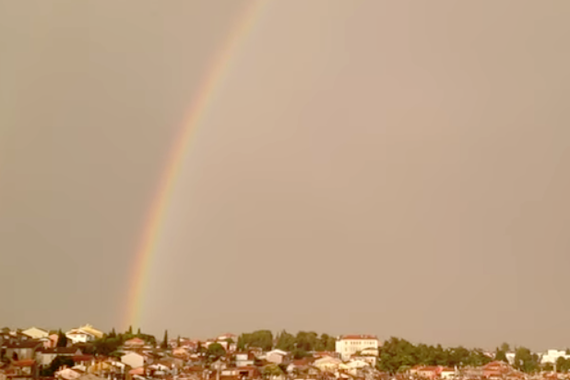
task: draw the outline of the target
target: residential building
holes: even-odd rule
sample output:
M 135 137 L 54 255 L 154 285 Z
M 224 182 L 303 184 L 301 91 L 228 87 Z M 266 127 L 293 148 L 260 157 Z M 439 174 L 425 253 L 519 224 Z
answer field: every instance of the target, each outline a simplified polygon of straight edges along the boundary
M 366 361 L 358 359 L 353 359 L 348 362 L 344 364 L 343 363 L 343 368 L 347 369 L 350 373 L 354 375 L 356 372 L 356 370 L 361 369 L 366 367 L 370 367 L 370 364 Z
M 87 324 L 78 328 L 88 333 L 93 335 L 96 339 L 100 339 L 103 338 L 104 334 L 103 332 L 95 328 L 91 325 L 89 324 Z
M 25 360 L 21 360 L 15 361 L 11 363 L 14 373 L 11 374 L 10 377 L 11 380 L 17 380 L 32 379 L 36 378 L 38 374 L 37 367 L 35 360 L 31 359 L 27 359 Z
M 77 328 L 73 329 L 69 331 L 65 334 L 68 339 L 74 344 L 81 343 L 86 343 L 94 341 L 103 337 L 104 333 L 96 329 L 92 325 L 88 324 Z
M 96 337 L 92 334 L 88 332 L 78 328 L 79 329 L 73 329 L 69 331 L 65 334 L 67 338 L 71 341 L 72 344 L 92 342 L 96 340 Z
M 48 338 L 49 334 L 49 332 L 40 328 L 32 327 L 22 331 L 22 334 L 24 334 L 33 339 L 37 339 Z
M 338 338 L 335 345 L 336 351 L 340 355 L 343 360 L 347 360 L 353 355 L 364 351 L 378 355 L 379 342 L 377 337 L 372 335 L 345 335 Z
M 253 366 L 254 362 L 254 357 L 248 353 L 246 352 L 239 352 L 241 353 L 236 353 L 235 357 L 236 367 L 242 367 Z
M 378 356 L 359 356 L 353 355 L 351 358 L 352 361 L 358 360 L 359 361 L 363 361 L 367 363 L 368 363 L 368 365 L 374 368 L 376 366 L 378 358 L 376 357 Z
M 42 342 L 34 340 L 27 341 L 13 343 L 9 343 L 1 346 L 5 353 L 5 357 L 18 361 L 27 360 L 34 360 L 36 355 L 36 351 L 40 349 L 43 345 Z
M 514 365 L 515 359 L 515 353 L 513 352 L 509 352 L 505 354 L 506 357 L 508 362 L 510 365 Z
M 63 356 L 70 357 L 82 355 L 81 350 L 73 347 L 58 347 L 56 348 L 52 348 L 48 349 L 42 348 L 36 352 L 36 360 L 39 366 L 49 366 L 52 362 L 57 356 Z
M 496 378 L 504 377 L 508 374 L 513 372 L 513 368 L 509 365 L 501 361 L 496 361 L 489 363 L 482 367 L 483 371 L 483 376 L 487 378 L 493 377 Z
M 566 351 L 561 350 L 557 350 L 551 349 L 546 352 L 546 353 L 542 355 L 541 362 L 543 364 L 548 363 L 555 364 L 558 358 L 570 359 L 570 355 L 566 355 Z
M 126 354 L 121 357 L 121 362 L 129 366 L 134 369 L 134 368 L 138 368 L 144 366 L 144 356 L 137 353 L 132 352 Z
M 437 378 L 438 377 L 441 370 L 441 367 L 437 366 L 421 366 L 416 372 L 418 376 L 432 380 Z
M 144 347 L 146 343 L 145 341 L 137 337 L 131 339 L 124 342 L 124 349 L 127 350 L 131 350 L 140 349 Z
M 288 355 L 288 353 L 279 349 L 275 349 L 266 353 L 265 358 L 265 360 L 271 363 L 277 364 L 281 364 Z
M 323 357 L 323 358 L 316 360 L 313 364 L 313 366 L 320 370 L 322 372 L 333 372 L 337 371 L 342 363 L 343 362 L 339 359 L 330 357 Z
M 450 379 L 457 376 L 457 371 L 453 368 L 445 367 L 441 369 L 440 373 L 440 377 L 443 379 Z

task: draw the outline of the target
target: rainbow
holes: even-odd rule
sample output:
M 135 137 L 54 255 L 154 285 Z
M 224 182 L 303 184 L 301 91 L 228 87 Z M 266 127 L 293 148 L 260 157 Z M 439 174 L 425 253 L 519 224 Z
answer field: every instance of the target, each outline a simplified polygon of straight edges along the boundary
M 217 90 L 223 82 L 237 50 L 252 30 L 260 16 L 263 5 L 267 4 L 269 0 L 248 0 L 244 11 L 237 21 L 223 45 L 216 55 L 198 90 L 197 95 L 190 105 L 181 130 L 172 147 L 164 170 L 161 176 L 156 195 L 153 200 L 146 218 L 140 244 L 136 254 L 130 276 L 125 316 L 125 326 L 133 326 L 140 327 L 141 319 L 144 309 L 144 303 L 149 273 L 156 250 L 157 242 L 160 236 L 164 218 L 170 203 L 170 199 L 178 177 L 180 169 L 196 130 L 200 125 L 215 96 Z

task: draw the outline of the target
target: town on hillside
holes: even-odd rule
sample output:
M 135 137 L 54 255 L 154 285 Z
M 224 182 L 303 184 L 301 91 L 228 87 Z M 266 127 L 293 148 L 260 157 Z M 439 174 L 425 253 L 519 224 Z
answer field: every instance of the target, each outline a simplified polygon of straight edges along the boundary
M 545 352 L 535 352 L 523 347 L 511 347 L 506 343 L 492 352 L 461 347 L 444 348 L 440 345 L 413 344 L 403 339 L 391 338 L 383 342 L 373 335 L 350 335 L 334 336 L 303 331 L 293 334 L 283 331 L 274 335 L 269 329 L 236 335 L 228 333 L 206 340 L 198 340 L 181 337 L 168 337 L 168 331 L 160 341 L 151 335 L 130 329 L 123 333 L 101 331 L 89 324 L 64 332 L 33 327 L 25 329 L 2 328 L 0 335 L 0 380 L 240 380 L 254 379 L 267 380 L 315 380 L 462 379 L 570 379 L 570 351 L 553 349 Z

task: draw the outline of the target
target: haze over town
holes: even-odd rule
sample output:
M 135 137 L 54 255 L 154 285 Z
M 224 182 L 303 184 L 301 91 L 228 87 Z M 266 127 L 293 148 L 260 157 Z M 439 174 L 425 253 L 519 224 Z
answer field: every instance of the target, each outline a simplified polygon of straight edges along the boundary
M 413 342 L 494 349 L 504 342 L 543 351 L 570 347 L 570 308 L 565 300 L 570 241 L 569 113 L 570 55 L 568 48 L 570 3 L 566 1 L 394 1 L 276 0 L 263 3 L 236 48 L 185 153 L 146 275 L 138 328 L 160 337 L 166 328 L 174 334 L 204 340 L 229 331 L 237 333 L 259 330 L 375 335 L 382 342 L 395 335 Z M 125 331 L 136 258 L 159 184 L 192 102 L 201 97 L 204 81 L 250 3 L 246 1 L 0 1 L 0 289 L 0 327 L 69 330 L 89 322 L 102 331 Z

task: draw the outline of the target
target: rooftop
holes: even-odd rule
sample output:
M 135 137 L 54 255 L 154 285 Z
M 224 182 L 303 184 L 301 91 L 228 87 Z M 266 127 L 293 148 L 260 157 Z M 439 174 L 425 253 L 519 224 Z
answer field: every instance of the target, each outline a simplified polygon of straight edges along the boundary
M 340 337 L 340 340 L 378 340 L 378 338 L 374 335 L 344 335 Z

